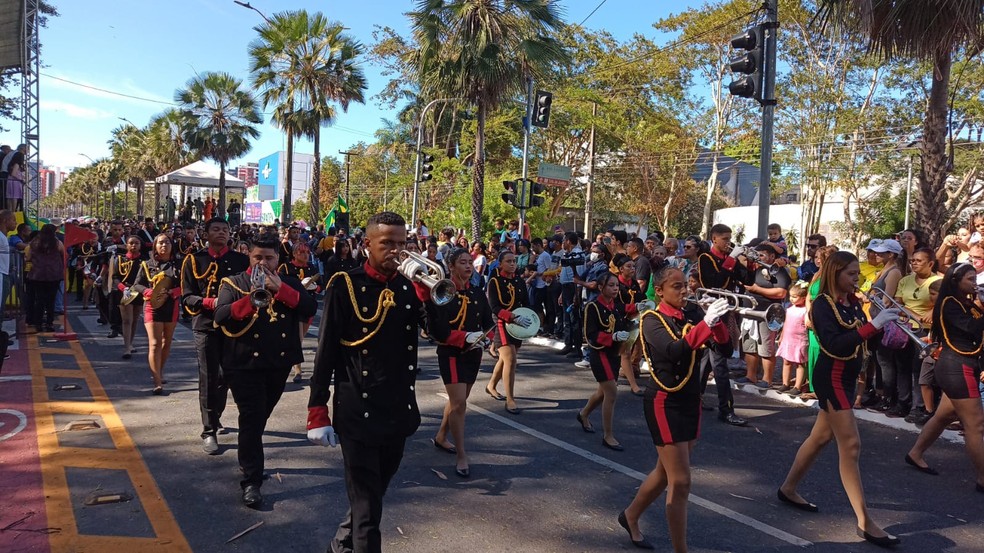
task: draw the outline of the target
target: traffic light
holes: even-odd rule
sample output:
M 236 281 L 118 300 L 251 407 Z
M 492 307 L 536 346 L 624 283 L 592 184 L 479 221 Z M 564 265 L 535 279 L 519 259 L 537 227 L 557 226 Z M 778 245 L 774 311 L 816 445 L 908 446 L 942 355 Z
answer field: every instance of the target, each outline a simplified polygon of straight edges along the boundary
M 422 158 L 421 172 L 421 176 L 420 181 L 422 182 L 432 180 L 433 177 L 432 172 L 434 168 L 433 162 L 435 157 L 432 155 L 423 155 Z
M 533 114 L 532 125 L 537 127 L 546 128 L 548 125 L 552 100 L 552 93 L 538 90 L 536 93 L 535 100 L 533 107 Z
M 518 206 L 520 202 L 517 197 L 517 191 L 518 181 L 509 181 L 507 180 L 502 182 L 506 192 L 500 195 L 504 202 L 510 205 Z
M 731 59 L 729 65 L 732 72 L 737 75 L 745 75 L 732 82 L 728 86 L 730 93 L 735 96 L 754 99 L 761 102 L 763 98 L 764 53 L 765 41 L 764 26 L 758 25 L 731 39 L 731 47 L 736 50 L 745 50 L 745 53 Z
M 530 191 L 529 203 L 528 208 L 542 206 L 545 201 L 545 197 L 542 195 L 545 190 L 545 185 L 539 183 L 534 181 L 528 181 L 528 188 Z

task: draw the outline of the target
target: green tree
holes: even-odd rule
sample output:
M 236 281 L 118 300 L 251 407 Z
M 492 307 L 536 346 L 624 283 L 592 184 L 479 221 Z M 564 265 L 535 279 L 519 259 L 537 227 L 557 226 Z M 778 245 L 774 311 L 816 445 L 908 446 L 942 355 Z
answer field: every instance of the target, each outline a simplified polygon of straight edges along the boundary
M 225 182 L 226 166 L 230 161 L 247 153 L 251 147 L 250 140 L 260 136 L 256 126 L 263 122 L 256 101 L 249 92 L 241 88 L 242 82 L 228 73 L 208 72 L 188 80 L 185 89 L 176 92 L 175 99 L 180 106 L 181 120 L 181 135 L 187 144 L 202 157 L 219 162 L 220 170 L 217 216 L 225 216 L 226 186 Z
M 505 100 L 520 93 L 527 78 L 539 80 L 550 71 L 551 65 L 565 59 L 565 53 L 552 35 L 562 24 L 556 3 L 551 0 L 421 0 L 409 15 L 415 39 L 419 49 L 410 60 L 424 97 L 462 98 L 474 106 L 476 113 L 475 154 L 472 166 L 471 228 L 473 237 L 479 237 L 483 218 L 485 163 L 485 125 L 489 114 Z
M 254 87 L 260 90 L 264 108 L 275 105 L 274 119 L 287 134 L 288 147 L 283 204 L 283 221 L 292 219 L 291 197 L 293 140 L 297 135 L 313 139 L 315 159 L 320 159 L 320 128 L 332 124 L 336 115 L 334 103 L 346 111 L 351 102 L 363 103 L 367 83 L 362 69 L 356 65 L 356 58 L 364 52 L 361 44 L 345 34 L 341 23 L 330 21 L 320 12 L 309 14 L 305 9 L 277 14 L 256 28 L 259 37 L 249 45 L 250 65 Z M 316 218 L 320 215 L 320 166 L 316 164 L 312 176 L 309 217 Z

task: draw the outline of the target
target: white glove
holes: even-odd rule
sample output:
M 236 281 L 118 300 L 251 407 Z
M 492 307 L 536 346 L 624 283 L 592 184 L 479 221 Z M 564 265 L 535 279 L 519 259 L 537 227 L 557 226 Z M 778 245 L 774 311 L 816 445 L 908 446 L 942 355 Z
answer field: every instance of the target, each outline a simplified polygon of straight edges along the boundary
M 732 249 L 732 250 L 729 255 L 733 258 L 736 258 L 740 256 L 745 254 L 746 247 L 742 246 L 739 245 Z
M 656 306 L 654 301 L 649 300 L 645 300 L 635 304 L 637 312 L 642 313 L 646 311 L 655 309 Z
M 890 309 L 885 309 L 878 313 L 871 321 L 872 325 L 877 329 L 881 329 L 889 323 L 898 321 L 900 312 L 899 309 L 892 308 Z
M 522 315 L 518 315 L 513 318 L 511 322 L 523 328 L 527 328 L 533 323 L 530 319 Z
M 613 341 L 618 342 L 624 342 L 628 340 L 629 336 L 629 332 L 625 331 L 618 331 L 613 334 Z
M 328 446 L 335 447 L 337 444 L 337 438 L 332 426 L 326 426 L 308 430 L 307 437 L 310 442 L 315 445 Z
M 706 307 L 703 321 L 709 326 L 715 326 L 720 320 L 729 310 L 729 301 L 725 298 L 719 298 Z
M 484 332 L 470 332 L 466 334 L 465 339 L 465 343 L 471 345 L 476 343 L 484 336 Z

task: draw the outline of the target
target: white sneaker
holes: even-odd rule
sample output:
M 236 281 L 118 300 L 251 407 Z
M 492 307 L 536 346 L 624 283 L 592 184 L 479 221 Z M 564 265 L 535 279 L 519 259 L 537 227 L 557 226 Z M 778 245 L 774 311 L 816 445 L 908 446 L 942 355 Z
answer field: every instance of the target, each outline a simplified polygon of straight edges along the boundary
M 590 362 L 585 360 L 582 360 L 575 363 L 574 364 L 575 367 L 582 368 L 591 368 Z
M 208 436 L 203 439 L 203 443 L 202 448 L 205 453 L 209 455 L 214 455 L 218 453 L 219 448 L 218 443 L 216 437 L 212 436 Z

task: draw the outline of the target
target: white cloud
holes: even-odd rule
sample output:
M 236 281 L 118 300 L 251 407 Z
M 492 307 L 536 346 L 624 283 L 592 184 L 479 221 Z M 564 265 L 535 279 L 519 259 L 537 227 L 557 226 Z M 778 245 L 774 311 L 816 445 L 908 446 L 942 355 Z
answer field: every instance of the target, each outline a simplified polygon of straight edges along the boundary
M 96 119 L 105 119 L 115 117 L 114 114 L 107 111 L 80 106 L 72 103 L 55 100 L 42 99 L 40 102 L 40 108 L 45 111 L 62 112 L 70 117 L 93 120 Z

